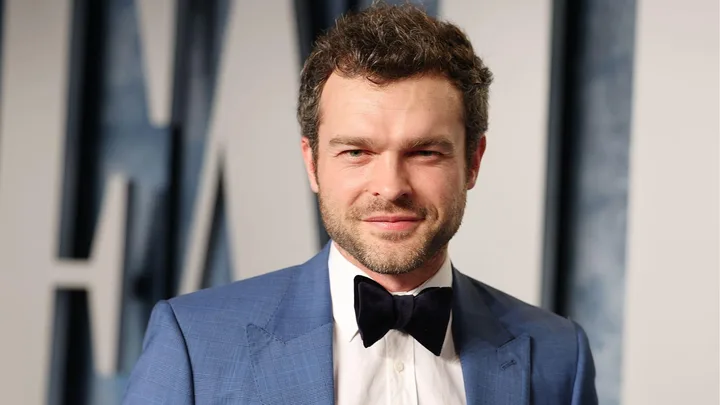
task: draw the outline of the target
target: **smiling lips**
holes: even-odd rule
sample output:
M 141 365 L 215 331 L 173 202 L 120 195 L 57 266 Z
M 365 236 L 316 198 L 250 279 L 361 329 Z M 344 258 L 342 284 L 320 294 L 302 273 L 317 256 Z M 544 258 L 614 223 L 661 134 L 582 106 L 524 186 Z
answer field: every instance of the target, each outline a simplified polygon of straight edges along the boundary
M 410 230 L 418 226 L 422 220 L 422 218 L 414 215 L 377 215 L 379 216 L 374 216 L 363 219 L 363 221 L 374 227 L 387 231 L 405 231 Z

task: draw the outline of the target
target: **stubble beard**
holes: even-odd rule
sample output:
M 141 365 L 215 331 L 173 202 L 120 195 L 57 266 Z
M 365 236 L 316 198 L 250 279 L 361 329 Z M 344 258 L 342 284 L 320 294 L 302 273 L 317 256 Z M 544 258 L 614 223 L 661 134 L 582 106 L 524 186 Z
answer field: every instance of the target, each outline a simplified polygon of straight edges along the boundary
M 409 199 L 404 199 L 392 202 L 378 199 L 364 205 L 351 207 L 345 215 L 341 215 L 338 210 L 332 208 L 320 190 L 318 196 L 321 218 L 331 239 L 366 268 L 376 273 L 388 275 L 399 275 L 409 273 L 423 266 L 443 251 L 460 227 L 466 204 L 466 192 L 459 193 L 447 203 L 447 216 L 440 224 L 429 229 L 424 223 L 418 228 L 405 232 L 391 232 L 368 235 L 361 228 L 361 217 L 377 214 L 412 213 L 427 220 L 437 220 L 437 213 L 419 206 Z

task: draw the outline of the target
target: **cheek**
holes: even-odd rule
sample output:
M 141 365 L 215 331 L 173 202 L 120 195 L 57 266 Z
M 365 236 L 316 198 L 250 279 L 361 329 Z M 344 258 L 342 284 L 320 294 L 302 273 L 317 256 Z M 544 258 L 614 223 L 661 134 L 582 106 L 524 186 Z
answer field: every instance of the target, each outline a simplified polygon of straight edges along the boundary
M 416 196 L 421 202 L 432 206 L 440 212 L 449 210 L 447 206 L 452 204 L 460 193 L 464 192 L 464 176 L 451 171 L 443 171 L 445 172 L 432 174 L 428 173 L 414 181 L 414 189 Z
M 331 201 L 336 205 L 351 205 L 363 192 L 365 183 L 360 176 L 352 174 L 340 169 L 327 167 L 327 170 L 323 170 L 322 165 L 318 175 L 320 190 L 326 200 Z
M 428 179 L 419 183 L 418 187 L 415 188 L 415 194 L 422 200 L 426 201 L 439 208 L 444 204 L 455 191 L 455 187 L 453 187 L 447 182 L 433 182 Z
M 421 181 L 434 184 L 438 187 L 444 187 L 448 189 L 452 189 L 457 188 L 457 185 L 464 182 L 465 178 L 464 168 L 457 162 L 453 160 L 450 161 L 442 162 L 434 166 L 420 167 L 414 168 L 413 177 Z

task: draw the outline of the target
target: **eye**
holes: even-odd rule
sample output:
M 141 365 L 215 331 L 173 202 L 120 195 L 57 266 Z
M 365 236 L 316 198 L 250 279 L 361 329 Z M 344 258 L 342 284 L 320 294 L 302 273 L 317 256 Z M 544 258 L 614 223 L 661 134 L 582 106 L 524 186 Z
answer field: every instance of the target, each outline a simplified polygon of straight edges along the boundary
M 351 158 L 358 158 L 363 157 L 366 153 L 366 151 L 358 149 L 353 149 L 355 150 L 346 150 L 341 153 Z
M 420 151 L 415 151 L 410 154 L 414 156 L 425 157 L 436 157 L 441 155 L 441 153 L 436 151 L 428 150 L 418 150 Z

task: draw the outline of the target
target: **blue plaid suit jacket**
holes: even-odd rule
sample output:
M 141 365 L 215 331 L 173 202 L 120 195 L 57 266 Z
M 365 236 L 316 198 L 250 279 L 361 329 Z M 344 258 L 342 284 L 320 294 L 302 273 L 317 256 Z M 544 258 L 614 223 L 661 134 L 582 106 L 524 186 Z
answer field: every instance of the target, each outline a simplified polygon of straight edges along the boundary
M 144 343 L 143 352 L 130 377 L 123 404 L 127 405 L 334 404 L 332 332 L 333 326 L 327 264 L 328 246 L 304 264 L 220 287 L 204 290 L 158 303 L 152 313 Z M 468 405 L 596 405 L 595 370 L 587 338 L 580 326 L 571 321 L 527 304 L 477 281 L 454 269 L 453 337 L 461 360 Z

